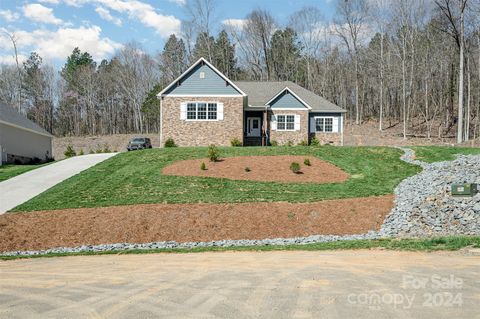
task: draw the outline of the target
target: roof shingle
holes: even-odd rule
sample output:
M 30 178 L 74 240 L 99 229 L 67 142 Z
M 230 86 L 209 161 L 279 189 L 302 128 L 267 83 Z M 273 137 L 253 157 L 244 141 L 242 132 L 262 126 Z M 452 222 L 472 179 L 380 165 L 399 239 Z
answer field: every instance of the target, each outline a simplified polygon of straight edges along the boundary
M 12 107 L 0 101 L 0 121 L 8 123 L 15 126 L 21 127 L 27 130 L 33 131 L 43 135 L 52 136 L 51 134 L 41 127 L 27 118 L 23 115 L 19 113 Z
M 290 81 L 280 81 L 276 82 L 270 81 L 236 81 L 235 84 L 248 95 L 248 104 L 251 106 L 263 106 L 271 99 L 287 87 L 297 95 L 311 107 L 311 111 L 328 112 L 339 112 L 343 113 L 346 112 L 344 109 L 320 96 Z

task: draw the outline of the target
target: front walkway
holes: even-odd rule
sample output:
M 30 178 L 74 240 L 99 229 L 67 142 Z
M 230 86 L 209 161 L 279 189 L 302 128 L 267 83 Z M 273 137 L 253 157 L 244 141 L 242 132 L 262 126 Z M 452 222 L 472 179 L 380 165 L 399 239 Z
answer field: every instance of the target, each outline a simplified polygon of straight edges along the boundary
M 0 215 L 15 207 L 27 201 L 66 179 L 107 159 L 117 154 L 115 153 L 106 153 L 104 154 L 94 154 L 79 156 L 67 159 L 30 171 L 7 180 L 0 183 Z

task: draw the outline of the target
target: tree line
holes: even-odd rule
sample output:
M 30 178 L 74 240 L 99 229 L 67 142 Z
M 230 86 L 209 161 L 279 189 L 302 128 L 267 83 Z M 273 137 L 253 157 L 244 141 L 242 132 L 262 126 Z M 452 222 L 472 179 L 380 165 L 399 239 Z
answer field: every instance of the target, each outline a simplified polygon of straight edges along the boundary
M 156 94 L 200 57 L 205 57 L 228 77 L 235 80 L 276 81 L 293 81 L 348 110 L 347 120 L 355 125 L 374 119 L 380 131 L 399 124 L 403 129 L 403 136 L 436 137 L 456 137 L 459 143 L 480 136 L 480 0 L 370 0 L 338 0 L 333 21 L 327 22 L 318 7 L 305 7 L 293 13 L 283 25 L 267 10 L 255 9 L 237 23 L 217 23 L 215 0 L 190 0 L 187 6 L 187 19 L 182 21 L 182 35 L 171 35 L 159 54 L 148 54 L 135 42 L 125 44 L 113 57 L 97 64 L 89 53 L 75 48 L 59 73 L 42 62 L 42 58 L 34 51 L 23 64 L 2 65 L 0 69 L 0 100 L 15 106 L 48 131 L 60 136 L 71 135 L 158 132 L 159 105 Z M 15 39 L 12 34 L 12 43 L 15 48 Z

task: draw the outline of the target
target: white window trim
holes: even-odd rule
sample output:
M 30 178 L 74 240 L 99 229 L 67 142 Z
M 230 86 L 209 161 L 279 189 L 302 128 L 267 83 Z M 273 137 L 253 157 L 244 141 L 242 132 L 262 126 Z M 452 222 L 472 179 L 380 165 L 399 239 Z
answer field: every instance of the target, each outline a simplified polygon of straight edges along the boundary
M 296 131 L 295 128 L 295 114 L 275 114 L 276 118 L 277 128 L 276 126 L 276 131 L 285 132 L 292 132 Z M 293 125 L 294 123 L 294 128 L 292 130 L 288 129 L 286 129 L 287 125 L 286 117 L 288 116 L 293 116 L 294 118 Z M 285 116 L 285 129 L 279 129 L 278 126 L 279 123 L 278 118 L 280 116 Z
M 337 133 L 339 132 L 334 132 L 333 129 L 334 116 L 314 116 L 315 122 L 315 133 L 325 133 L 329 134 L 333 133 Z M 318 118 L 327 119 L 327 118 L 332 119 L 332 131 L 317 131 L 316 124 L 317 117 Z M 325 127 L 325 121 L 324 123 L 324 129 Z
M 187 101 L 189 102 L 185 102 L 186 108 L 186 117 L 185 121 L 192 122 L 212 122 L 219 121 L 218 116 L 218 105 L 221 103 L 216 101 L 211 101 L 205 102 L 207 101 Z M 192 104 L 193 103 L 197 104 L 196 109 L 196 115 L 197 119 L 188 119 L 188 104 Z M 198 119 L 198 104 L 200 104 L 202 103 L 206 104 L 206 119 Z M 216 104 L 216 119 L 208 119 L 208 104 Z

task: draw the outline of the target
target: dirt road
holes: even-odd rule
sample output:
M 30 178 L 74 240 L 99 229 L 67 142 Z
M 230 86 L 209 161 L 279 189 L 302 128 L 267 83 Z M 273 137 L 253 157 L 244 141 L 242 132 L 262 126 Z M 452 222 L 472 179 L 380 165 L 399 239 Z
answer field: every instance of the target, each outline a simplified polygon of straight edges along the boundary
M 243 252 L 99 256 L 31 259 L 0 262 L 0 318 L 109 318 L 309 318 L 480 318 L 480 253 L 472 252 L 424 253 L 377 251 L 287 252 Z

